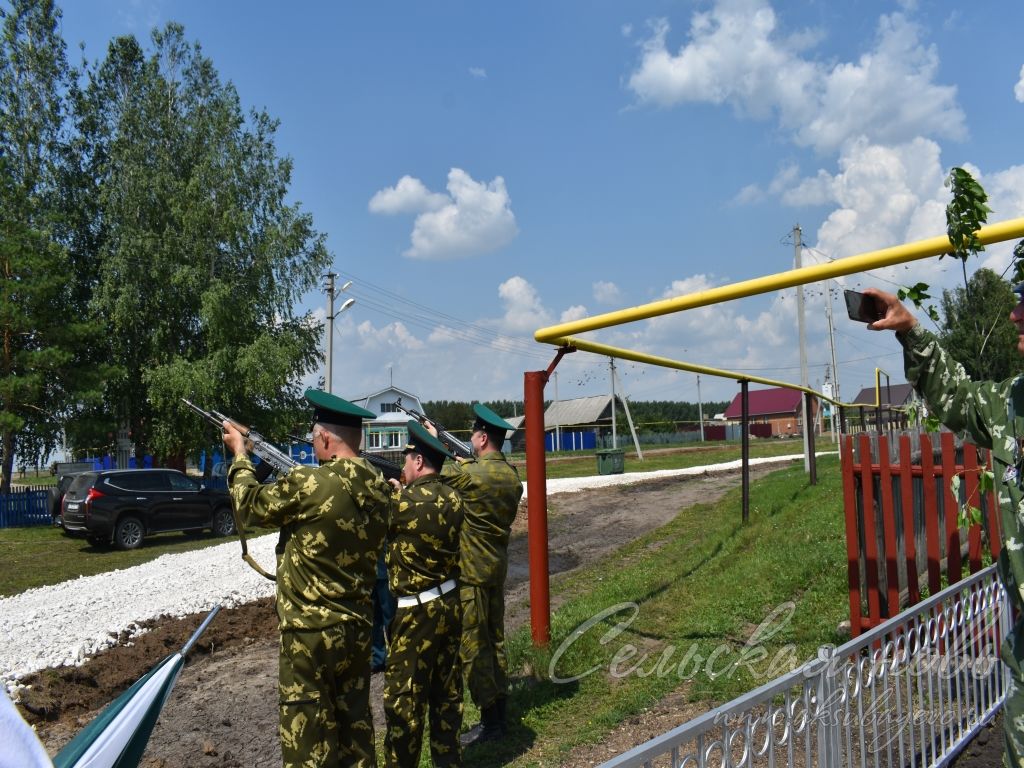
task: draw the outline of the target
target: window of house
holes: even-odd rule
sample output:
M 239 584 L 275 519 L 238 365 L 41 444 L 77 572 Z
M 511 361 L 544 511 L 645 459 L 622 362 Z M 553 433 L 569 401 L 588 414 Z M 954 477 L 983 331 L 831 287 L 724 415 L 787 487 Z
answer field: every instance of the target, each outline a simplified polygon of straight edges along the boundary
M 379 432 L 374 432 L 370 431 L 367 436 L 367 447 L 371 449 L 376 448 L 378 449 L 382 447 L 382 434 Z
M 388 446 L 394 448 L 401 447 L 403 443 L 402 438 L 402 432 L 398 431 L 393 431 L 388 433 Z
M 380 405 L 380 413 L 391 413 L 398 412 L 399 410 L 395 403 L 391 402 L 382 402 Z

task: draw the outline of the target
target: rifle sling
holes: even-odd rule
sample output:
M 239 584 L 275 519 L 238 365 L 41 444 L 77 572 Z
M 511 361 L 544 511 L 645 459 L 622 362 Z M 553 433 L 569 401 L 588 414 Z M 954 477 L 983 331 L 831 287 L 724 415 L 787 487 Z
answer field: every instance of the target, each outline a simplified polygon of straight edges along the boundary
M 242 551 L 242 559 L 248 564 L 258 573 L 268 579 L 276 582 L 276 577 L 264 570 L 252 556 L 248 552 L 247 542 L 241 517 L 233 501 L 231 507 Z

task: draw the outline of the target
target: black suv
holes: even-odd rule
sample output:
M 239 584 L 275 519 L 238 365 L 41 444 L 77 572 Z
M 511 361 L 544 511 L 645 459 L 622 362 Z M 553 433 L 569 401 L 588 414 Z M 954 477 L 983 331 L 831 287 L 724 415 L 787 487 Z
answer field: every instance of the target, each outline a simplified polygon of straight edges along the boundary
M 119 549 L 133 549 L 140 546 L 144 536 L 154 533 L 172 531 L 194 531 L 209 528 L 217 535 L 227 536 L 235 532 L 230 498 L 226 491 L 208 489 L 177 470 L 166 469 L 84 471 L 74 479 L 62 502 L 63 529 L 70 535 L 84 535 L 95 544 L 113 542 Z

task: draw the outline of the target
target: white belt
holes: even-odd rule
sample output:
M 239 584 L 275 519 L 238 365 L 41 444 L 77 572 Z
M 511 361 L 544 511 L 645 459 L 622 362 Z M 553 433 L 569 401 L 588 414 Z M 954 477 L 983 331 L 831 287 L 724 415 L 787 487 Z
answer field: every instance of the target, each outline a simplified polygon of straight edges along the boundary
M 429 602 L 455 589 L 457 583 L 455 579 L 449 579 L 436 587 L 431 588 L 416 595 L 404 596 L 397 597 L 397 607 L 401 608 L 405 608 Z

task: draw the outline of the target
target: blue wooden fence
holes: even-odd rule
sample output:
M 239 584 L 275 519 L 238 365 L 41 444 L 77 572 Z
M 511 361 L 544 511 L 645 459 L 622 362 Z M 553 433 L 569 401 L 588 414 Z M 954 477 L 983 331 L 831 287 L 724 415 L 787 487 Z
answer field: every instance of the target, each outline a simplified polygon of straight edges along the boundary
M 0 494 L 0 528 L 52 525 L 52 521 L 50 501 L 50 488 L 33 488 L 18 490 L 9 494 Z

